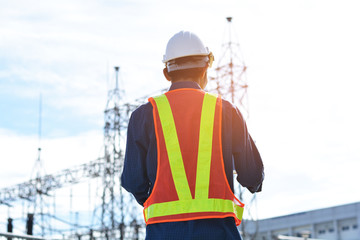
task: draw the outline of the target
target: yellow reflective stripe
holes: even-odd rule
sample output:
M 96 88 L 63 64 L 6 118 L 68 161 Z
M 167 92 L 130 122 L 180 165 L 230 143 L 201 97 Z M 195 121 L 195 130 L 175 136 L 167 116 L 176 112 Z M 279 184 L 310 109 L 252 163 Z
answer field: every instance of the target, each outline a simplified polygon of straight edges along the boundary
M 212 148 L 213 132 L 215 111 L 217 96 L 206 93 L 204 96 L 202 108 L 201 118 L 200 125 L 199 142 L 197 164 L 196 182 L 195 193 L 195 199 L 207 199 L 209 191 L 210 171 L 211 160 Z
M 244 209 L 245 208 L 238 205 L 234 204 L 235 208 L 234 206 L 234 212 L 238 219 L 241 221 L 242 219 Z
M 200 125 L 198 157 L 195 192 L 195 199 L 192 198 L 186 175 L 181 152 L 171 108 L 166 95 L 162 95 L 154 98 L 158 110 L 164 136 L 165 143 L 169 159 L 172 176 L 174 181 L 179 200 L 175 201 L 152 204 L 143 210 L 146 223 L 151 218 L 191 213 L 207 212 L 228 213 L 234 213 L 241 222 L 244 209 L 231 200 L 225 199 L 208 199 L 211 160 L 214 120 L 217 97 L 216 95 L 206 93 L 204 97 L 201 115 Z
M 143 211 L 144 216 L 145 220 L 146 223 L 148 220 L 148 212 L 147 208 L 144 208 Z
M 211 212 L 234 213 L 240 220 L 242 219 L 243 209 L 242 207 L 235 204 L 232 200 L 218 199 L 193 199 L 189 200 L 183 200 L 168 202 L 160 203 L 156 203 L 151 205 L 145 209 L 146 222 L 150 218 L 166 216 L 180 214 L 192 213 L 205 212 Z
M 156 105 L 158 109 L 159 116 L 162 127 L 165 143 L 169 160 L 172 175 L 177 193 L 180 200 L 192 199 L 192 197 L 186 175 L 181 152 L 176 130 L 175 124 L 170 105 L 166 96 L 167 95 L 161 95 L 154 98 Z

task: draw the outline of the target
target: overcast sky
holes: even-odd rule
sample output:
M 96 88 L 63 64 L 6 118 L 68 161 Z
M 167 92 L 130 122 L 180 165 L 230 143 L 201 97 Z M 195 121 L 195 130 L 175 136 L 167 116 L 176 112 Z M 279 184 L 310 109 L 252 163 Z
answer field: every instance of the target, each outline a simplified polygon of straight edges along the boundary
M 227 24 L 225 17 L 233 16 L 233 29 L 237 35 L 248 70 L 247 74 L 250 115 L 248 122 L 248 127 L 262 155 L 265 167 L 265 179 L 262 192 L 257 195 L 256 211 L 259 219 L 360 201 L 360 193 L 357 176 L 360 168 L 359 127 L 360 43 L 360 3 L 356 0 L 227 0 L 223 1 L 205 0 L 162 1 L 158 0 L 54 1 L 0 0 L 0 157 L 2 166 L 0 170 L 0 188 L 30 179 L 37 156 L 37 147 L 41 145 L 44 168 L 49 173 L 93 160 L 100 156 L 103 143 L 103 112 L 106 104 L 107 92 L 114 84 L 113 66 L 120 66 L 121 86 L 125 91 L 127 101 L 147 95 L 169 85 L 162 75 L 162 59 L 168 39 L 179 30 L 194 31 L 213 52 L 216 57 L 221 55 L 221 49 Z M 39 144 L 39 104 L 40 94 L 42 99 L 42 117 L 41 140 Z

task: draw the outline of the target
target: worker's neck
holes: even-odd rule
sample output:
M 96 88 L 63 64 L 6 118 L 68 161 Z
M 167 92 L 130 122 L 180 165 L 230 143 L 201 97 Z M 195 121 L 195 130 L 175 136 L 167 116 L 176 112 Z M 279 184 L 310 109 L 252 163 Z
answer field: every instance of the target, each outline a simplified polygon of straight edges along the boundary
M 185 82 L 194 82 L 198 84 L 199 86 L 200 84 L 200 79 L 186 78 L 183 78 L 179 79 L 175 80 L 177 81 L 172 81 L 172 83 Z
M 207 75 L 205 75 L 204 78 L 200 79 L 202 78 L 180 78 L 175 80 L 177 81 L 172 81 L 172 83 L 177 82 L 192 82 L 197 83 L 200 87 L 201 89 L 205 89 L 205 88 L 207 84 Z

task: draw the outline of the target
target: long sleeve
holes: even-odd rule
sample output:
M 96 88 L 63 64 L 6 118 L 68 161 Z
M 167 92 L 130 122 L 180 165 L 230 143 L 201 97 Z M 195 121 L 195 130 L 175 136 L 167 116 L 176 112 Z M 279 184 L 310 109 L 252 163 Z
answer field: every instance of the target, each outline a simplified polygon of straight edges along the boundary
M 157 141 L 155 132 L 152 105 L 148 103 L 134 111 L 130 119 L 128 128 L 126 152 L 123 172 L 122 175 L 122 186 L 128 191 L 133 194 L 139 204 L 143 205 L 150 195 L 156 179 L 157 167 Z M 204 239 L 239 239 L 239 234 L 232 216 L 227 218 L 201 219 L 177 222 L 168 222 L 147 225 L 146 231 L 148 239 L 188 239 L 201 236 Z M 243 157 L 239 156 L 244 149 L 243 136 L 239 135 L 233 139 L 234 132 L 247 132 L 240 129 L 245 127 L 241 115 L 233 117 L 233 105 L 227 101 L 223 101 L 222 128 L 222 145 L 225 173 L 231 189 L 233 189 L 233 171 L 234 167 L 233 160 L 238 161 L 243 161 Z M 245 180 L 240 179 L 242 185 L 251 189 L 255 188 L 259 191 L 258 183 L 253 185 L 251 180 L 247 179 L 247 173 L 238 169 L 243 164 L 247 165 L 249 163 L 237 163 L 236 168 L 238 172 Z M 201 89 L 196 82 L 178 82 L 171 85 L 170 90 L 185 88 Z M 245 158 L 244 161 L 252 161 Z
M 149 136 L 150 136 L 151 129 L 148 125 L 152 123 L 152 112 L 148 105 L 142 105 L 140 108 L 133 112 L 130 118 L 128 126 L 126 151 L 123 170 L 121 178 L 121 184 L 128 192 L 132 193 L 139 204 L 143 205 L 149 195 L 150 183 L 147 169 L 146 168 L 147 164 L 146 162 L 148 155 L 149 144 L 150 140 Z
M 253 140 L 248 132 L 247 127 L 245 121 L 242 116 L 238 109 L 234 106 L 232 113 L 232 126 L 233 130 L 232 141 L 232 150 L 235 168 L 237 175 L 237 181 L 244 187 L 248 188 L 249 191 L 253 193 L 261 191 L 263 179 L 264 179 L 264 169 L 262 160 L 258 150 Z

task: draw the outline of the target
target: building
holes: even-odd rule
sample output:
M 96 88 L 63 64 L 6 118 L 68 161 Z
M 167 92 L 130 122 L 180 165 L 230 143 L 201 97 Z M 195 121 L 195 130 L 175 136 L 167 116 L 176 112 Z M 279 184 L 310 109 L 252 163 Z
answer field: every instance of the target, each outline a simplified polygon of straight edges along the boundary
M 259 240 L 270 240 L 279 239 L 279 235 L 302 237 L 303 232 L 308 232 L 311 238 L 329 240 L 360 240 L 360 202 L 349 204 L 299 213 L 260 220 L 253 222 L 246 222 L 246 232 L 254 234 L 255 232 L 257 233 L 254 239 Z M 244 240 L 251 239 L 249 238 L 245 238 Z

